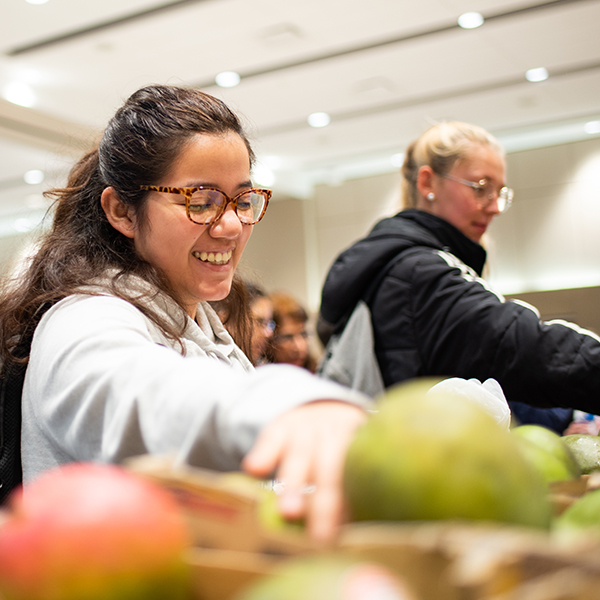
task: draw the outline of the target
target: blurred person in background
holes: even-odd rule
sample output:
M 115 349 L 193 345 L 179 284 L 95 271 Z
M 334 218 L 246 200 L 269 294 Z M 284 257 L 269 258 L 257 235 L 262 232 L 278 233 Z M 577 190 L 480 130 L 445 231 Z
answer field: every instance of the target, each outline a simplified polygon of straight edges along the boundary
M 253 283 L 243 282 L 240 286 L 232 289 L 227 298 L 210 303 L 224 325 L 238 345 L 242 348 L 255 366 L 269 362 L 266 358 L 265 353 L 275 328 L 275 322 L 273 318 L 273 307 L 271 299 L 263 288 Z M 243 305 L 250 313 L 251 319 L 251 333 L 248 339 L 240 329 L 237 314 Z
M 385 387 L 419 376 L 474 378 L 483 381 L 491 377 L 500 383 L 517 421 L 534 422 L 561 431 L 570 423 L 573 407 L 597 415 L 600 402 L 600 339 L 593 333 L 566 322 L 542 322 L 536 309 L 519 301 L 507 301 L 481 278 L 487 254 L 480 242 L 493 219 L 509 208 L 514 192 L 507 187 L 504 152 L 497 140 L 482 128 L 461 122 L 445 122 L 431 127 L 407 147 L 402 172 L 403 211 L 376 224 L 370 233 L 339 255 L 326 277 L 317 329 L 324 344 L 334 331 L 341 331 L 355 306 L 386 267 L 395 259 L 369 300 L 376 355 Z
M 255 284 L 248 284 L 247 287 L 253 328 L 252 330 L 250 355 L 255 366 L 267 363 L 266 353 L 269 343 L 273 336 L 276 325 L 273 316 L 273 303 L 271 299 L 264 289 Z
M 271 298 L 273 309 L 273 319 L 275 323 L 275 329 L 267 351 L 267 356 L 270 362 L 277 363 L 287 363 L 302 367 L 314 373 L 318 362 L 311 352 L 308 328 L 308 314 L 301 304 L 292 296 L 286 293 L 280 292 L 271 294 Z
M 576 410 L 573 413 L 573 419 L 572 421 L 563 433 L 564 435 L 581 434 L 597 436 L 600 432 L 600 416 Z

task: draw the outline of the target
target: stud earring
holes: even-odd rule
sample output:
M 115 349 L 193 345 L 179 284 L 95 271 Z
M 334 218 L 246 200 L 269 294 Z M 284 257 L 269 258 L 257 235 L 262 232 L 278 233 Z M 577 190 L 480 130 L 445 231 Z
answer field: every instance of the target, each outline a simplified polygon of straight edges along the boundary
M 431 192 L 427 194 L 427 199 L 429 202 L 433 202 L 435 200 L 435 196 L 433 192 Z

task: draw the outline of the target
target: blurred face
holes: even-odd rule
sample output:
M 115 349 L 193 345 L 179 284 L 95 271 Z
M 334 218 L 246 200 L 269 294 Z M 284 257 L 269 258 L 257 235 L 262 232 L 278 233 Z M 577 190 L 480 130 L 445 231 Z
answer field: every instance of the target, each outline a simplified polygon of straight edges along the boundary
M 474 189 L 463 183 L 434 175 L 431 182 L 431 189 L 436 199 L 432 202 L 424 201 L 420 207 L 444 219 L 453 225 L 469 238 L 478 243 L 494 217 L 500 212 L 497 203 L 497 193 L 489 203 L 478 199 Z M 468 159 L 457 163 L 448 174 L 472 182 L 478 182 L 483 179 L 487 180 L 494 190 L 498 190 L 505 185 L 505 161 L 495 150 L 488 146 L 482 145 L 475 145 Z
M 251 306 L 251 315 L 253 323 L 251 342 L 251 349 L 252 359 L 255 363 L 263 356 L 269 340 L 273 334 L 272 324 L 273 312 L 272 304 L 269 298 L 262 297 L 256 299 Z
M 222 299 L 229 293 L 234 272 L 254 227 L 242 224 L 230 204 L 219 220 L 209 225 L 197 225 L 187 218 L 185 207 L 185 196 L 178 194 L 148 192 L 147 219 L 143 224 L 134 222 L 134 241 L 137 253 L 165 275 L 176 293 L 181 304 L 191 317 L 195 318 L 197 302 Z M 196 134 L 184 148 L 170 171 L 157 185 L 175 187 L 212 186 L 218 188 L 230 197 L 251 188 L 249 154 L 243 141 L 235 132 L 221 135 Z
M 273 348 L 274 362 L 279 363 L 287 363 L 302 367 L 305 366 L 309 350 L 308 339 L 305 324 L 288 318 L 284 318 L 279 326 L 273 340 Z

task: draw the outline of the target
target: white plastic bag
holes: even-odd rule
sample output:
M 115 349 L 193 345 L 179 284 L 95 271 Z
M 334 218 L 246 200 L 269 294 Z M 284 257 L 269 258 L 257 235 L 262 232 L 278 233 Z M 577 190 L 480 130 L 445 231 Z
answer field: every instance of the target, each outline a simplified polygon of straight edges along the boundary
M 449 378 L 438 383 L 431 388 L 427 393 L 434 394 L 438 391 L 442 391 L 446 394 L 450 394 L 465 397 L 478 402 L 496 421 L 501 426 L 509 430 L 511 419 L 511 414 L 510 409 L 500 385 L 495 379 L 488 379 L 482 383 L 476 379 Z

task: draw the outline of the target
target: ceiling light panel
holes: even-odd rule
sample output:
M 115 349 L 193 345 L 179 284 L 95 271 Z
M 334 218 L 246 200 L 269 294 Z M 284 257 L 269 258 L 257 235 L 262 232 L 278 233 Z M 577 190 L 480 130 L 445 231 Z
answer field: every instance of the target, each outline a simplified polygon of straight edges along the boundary
M 462 28 L 469 29 L 473 29 L 481 26 L 484 22 L 484 18 L 480 13 L 476 12 L 468 12 L 462 14 L 458 19 L 458 23 Z
M 549 73 L 545 67 L 537 67 L 528 70 L 525 74 L 526 79 L 531 82 L 540 82 L 544 81 L 549 78 Z

